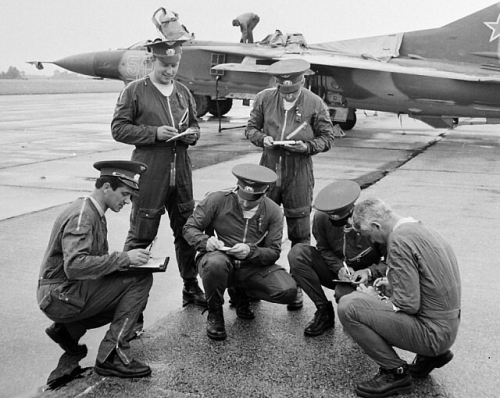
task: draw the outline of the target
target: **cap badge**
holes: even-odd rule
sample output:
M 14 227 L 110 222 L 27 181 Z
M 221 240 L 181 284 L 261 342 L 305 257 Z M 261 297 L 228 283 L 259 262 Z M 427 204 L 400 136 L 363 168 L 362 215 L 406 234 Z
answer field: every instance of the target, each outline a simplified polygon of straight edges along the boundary
M 175 50 L 173 49 L 167 49 L 166 51 L 166 55 L 169 56 L 174 56 L 175 54 Z
M 254 191 L 253 187 L 249 186 L 245 186 L 244 189 L 244 191 L 250 193 L 254 193 Z
M 283 80 L 283 85 L 288 86 L 292 85 L 292 81 L 290 80 L 285 80 L 284 82 Z
M 329 218 L 334 219 L 332 220 L 336 220 L 340 219 L 340 216 L 337 214 L 329 214 Z

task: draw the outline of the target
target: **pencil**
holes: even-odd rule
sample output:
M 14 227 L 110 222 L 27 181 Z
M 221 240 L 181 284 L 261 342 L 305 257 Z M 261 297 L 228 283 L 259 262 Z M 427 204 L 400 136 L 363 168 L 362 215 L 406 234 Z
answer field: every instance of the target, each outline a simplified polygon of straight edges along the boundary
M 347 272 L 347 273 L 349 276 L 350 277 L 352 276 L 350 271 L 345 261 L 343 261 L 343 265 Z
M 287 138 L 285 139 L 289 139 L 291 138 L 300 132 L 301 129 L 306 126 L 307 122 L 304 121 L 300 126 L 291 133 L 285 137 Z
M 157 237 L 155 237 L 151 243 L 149 247 L 149 251 L 151 254 L 154 245 L 157 239 Z
M 180 130 L 182 125 L 187 121 L 188 114 L 188 110 L 189 110 L 187 107 L 179 123 L 179 130 Z

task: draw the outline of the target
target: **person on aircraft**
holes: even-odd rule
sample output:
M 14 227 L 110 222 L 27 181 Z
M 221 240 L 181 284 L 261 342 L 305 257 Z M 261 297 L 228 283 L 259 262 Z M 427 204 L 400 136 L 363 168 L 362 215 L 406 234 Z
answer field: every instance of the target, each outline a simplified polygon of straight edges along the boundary
M 185 240 L 182 235 L 182 228 L 194 209 L 191 162 L 188 153 L 189 145 L 195 145 L 200 136 L 200 131 L 194 99 L 188 88 L 174 79 L 178 71 L 182 50 L 181 42 L 170 43 L 159 39 L 147 45 L 152 49 L 153 63 L 153 70 L 149 75 L 130 83 L 122 90 L 116 105 L 111 125 L 112 136 L 116 141 L 135 146 L 131 159 L 147 164 L 148 169 L 142 176 L 141 190 L 133 201 L 128 235 L 124 246 L 125 250 L 148 247 L 157 236 L 161 218 L 167 211 L 174 237 L 174 243 L 178 268 L 184 283 L 182 292 L 183 306 L 193 304 L 206 307 L 205 295 L 198 285 L 196 264 L 194 259 L 195 251 Z
M 372 286 L 359 285 L 357 291 L 342 297 L 338 305 L 338 315 L 344 329 L 363 350 L 371 358 L 380 366 L 379 372 L 374 378 L 357 384 L 356 393 L 363 397 L 384 397 L 396 394 L 411 394 L 413 387 L 413 378 L 426 377 L 433 369 L 442 367 L 452 360 L 453 354 L 450 350 L 457 336 L 460 322 L 461 280 L 456 257 L 452 248 L 439 233 L 410 217 L 403 217 L 395 212 L 384 202 L 377 198 L 368 198 L 354 206 L 353 227 L 362 235 L 374 242 L 387 245 L 387 276 L 376 280 Z M 393 347 L 416 353 L 413 363 L 409 366 L 397 353 Z
M 256 26 L 260 20 L 259 16 L 256 14 L 248 12 L 250 13 L 245 13 L 240 15 L 233 20 L 232 23 L 233 26 L 239 26 L 241 31 L 241 36 L 240 43 L 254 43 L 253 30 Z
M 198 205 L 184 227 L 184 238 L 198 250 L 197 263 L 208 300 L 208 315 L 206 331 L 209 338 L 220 341 L 227 337 L 223 313 L 223 295 L 227 288 L 238 317 L 245 319 L 254 319 L 254 314 L 250 306 L 250 299 L 260 299 L 274 303 L 287 304 L 292 302 L 297 294 L 297 286 L 291 275 L 283 268 L 274 263 L 280 258 L 283 229 L 283 215 L 278 205 L 265 195 L 270 186 L 278 177 L 272 170 L 255 164 L 240 164 L 233 168 L 232 173 L 237 179 L 237 188 L 209 193 Z
M 335 315 L 332 303 L 326 296 L 322 286 L 335 290 L 335 299 L 337 304 L 341 297 L 356 290 L 356 284 L 348 282 L 358 280 L 358 272 L 364 270 L 374 277 L 384 275 L 386 268 L 383 258 L 384 248 L 377 243 L 373 243 L 352 229 L 351 219 L 354 205 L 361 192 L 359 185 L 355 181 L 345 180 L 339 180 L 328 185 L 320 191 L 316 198 L 314 205 L 316 211 L 313 217 L 313 234 L 316 241 L 316 247 L 303 243 L 299 243 L 292 247 L 288 255 L 290 271 L 299 286 L 314 303 L 317 309 L 313 318 L 305 327 L 304 334 L 308 336 L 318 336 L 328 329 L 334 327 L 335 321 Z M 341 280 L 346 282 L 335 282 Z
M 150 257 L 149 252 L 143 249 L 132 249 L 122 252 L 109 253 L 105 212 L 109 209 L 118 213 L 139 189 L 138 176 L 146 170 L 146 165 L 139 162 L 125 161 L 101 161 L 94 164 L 100 175 L 91 194 L 72 203 L 59 215 L 54 224 L 46 251 L 41 265 L 38 283 L 37 300 L 40 308 L 48 318 L 55 322 L 46 330 L 47 335 L 69 355 L 85 357 L 87 353 L 87 347 L 78 343 L 87 330 L 111 324 L 98 349 L 95 370 L 99 375 L 131 378 L 148 376 L 151 372 L 150 367 L 130 357 L 130 340 L 134 334 L 134 325 L 146 305 L 153 280 L 150 272 L 130 271 L 131 267 L 146 264 Z
M 264 148 L 260 164 L 276 172 L 279 178 L 270 188 L 268 195 L 275 203 L 283 205 L 287 226 L 287 231 L 292 247 L 298 243 L 310 244 L 310 216 L 312 208 L 314 181 L 312 155 L 330 150 L 334 142 L 334 129 L 341 129 L 332 124 L 327 106 L 321 98 L 303 86 L 306 72 L 309 73 L 310 63 L 301 59 L 289 59 L 274 63 L 268 69 L 268 73 L 276 78 L 277 87 L 265 89 L 256 95 L 245 132 L 246 137 L 255 145 Z M 289 311 L 302 308 L 302 292 L 299 288 L 296 302 L 288 306 Z

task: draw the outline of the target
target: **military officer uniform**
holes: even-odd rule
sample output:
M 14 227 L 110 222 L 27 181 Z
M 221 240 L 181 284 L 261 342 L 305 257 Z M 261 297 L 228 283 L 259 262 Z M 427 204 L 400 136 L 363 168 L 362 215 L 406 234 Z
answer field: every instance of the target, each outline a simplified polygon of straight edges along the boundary
M 369 267 L 386 269 L 383 264 L 378 265 L 383 256 L 383 248 L 377 244 L 372 244 L 369 240 L 353 230 L 349 220 L 354 208 L 354 204 L 360 194 L 360 187 L 355 181 L 341 180 L 330 184 L 321 190 L 316 198 L 314 205 L 316 212 L 313 219 L 313 232 L 316 242 L 316 246 L 298 243 L 289 251 L 288 258 L 291 274 L 306 294 L 314 303 L 317 309 L 313 318 L 306 326 L 304 333 L 308 336 L 317 336 L 329 328 L 333 327 L 335 322 L 335 315 L 332 302 L 327 299 L 323 286 L 335 290 L 335 298 L 337 302 L 343 295 L 348 294 L 355 290 L 356 286 L 347 282 L 349 276 L 344 265 L 352 272 Z M 341 276 L 346 282 L 336 282 Z
M 245 132 L 246 137 L 255 145 L 264 148 L 260 164 L 276 172 L 278 176 L 277 181 L 271 186 L 268 195 L 275 203 L 283 205 L 287 225 L 288 237 L 293 245 L 300 243 L 310 243 L 310 217 L 313 198 L 314 180 L 312 156 L 319 153 L 328 151 L 334 143 L 334 130 L 327 107 L 320 97 L 303 87 L 304 75 L 309 72 L 309 62 L 299 59 L 291 59 L 277 62 L 269 67 L 268 73 L 276 78 L 277 87 L 266 89 L 257 94 Z M 274 142 L 293 141 L 293 143 L 285 145 L 275 145 Z M 291 102 L 286 99 L 290 93 L 294 98 Z
M 280 256 L 283 230 L 283 216 L 279 206 L 265 195 L 269 186 L 277 177 L 274 172 L 262 166 L 250 164 L 234 166 L 232 172 L 238 180 L 237 187 L 229 190 L 210 193 L 196 208 L 184 227 L 184 238 L 198 250 L 197 261 L 199 271 L 207 297 L 208 305 L 207 335 L 214 340 L 226 339 L 222 306 L 224 293 L 227 288 L 232 288 L 229 292 L 236 306 L 237 315 L 242 318 L 251 319 L 255 316 L 250 307 L 249 298 L 260 299 L 275 303 L 287 304 L 294 300 L 297 294 L 296 283 L 286 270 L 275 263 Z
M 152 275 L 148 272 L 130 272 L 131 260 L 126 252 L 109 252 L 108 247 L 105 212 L 95 193 L 107 195 L 110 190 L 117 192 L 116 196 L 121 198 L 120 187 L 126 187 L 125 192 L 131 193 L 138 190 L 138 176 L 147 168 L 143 163 L 128 161 L 106 161 L 94 163 L 94 167 L 101 171 L 101 179 L 108 178 L 102 187 L 96 189 L 92 195 L 79 199 L 70 205 L 60 214 L 55 222 L 41 266 L 38 283 L 37 299 L 40 308 L 54 323 L 45 332 L 70 355 L 87 355 L 87 346 L 78 344 L 79 339 L 90 329 L 97 328 L 110 323 L 110 327 L 99 347 L 96 362 L 96 370 L 99 374 L 123 377 L 141 377 L 149 375 L 152 371 L 149 367 L 130 357 L 130 339 L 133 335 L 133 329 L 138 317 L 145 308 L 152 283 Z M 110 182 L 113 178 L 118 180 L 116 189 L 110 188 Z M 119 211 L 120 205 L 112 210 Z

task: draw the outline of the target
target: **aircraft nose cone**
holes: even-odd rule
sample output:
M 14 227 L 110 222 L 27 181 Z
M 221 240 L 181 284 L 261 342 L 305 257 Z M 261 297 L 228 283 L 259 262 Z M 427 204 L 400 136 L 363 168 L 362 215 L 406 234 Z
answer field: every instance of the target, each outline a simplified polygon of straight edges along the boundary
M 79 54 L 66 57 L 52 63 L 56 65 L 73 72 L 86 75 L 93 76 L 95 75 L 94 70 L 94 60 L 96 53 L 86 53 L 82 54 Z

